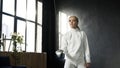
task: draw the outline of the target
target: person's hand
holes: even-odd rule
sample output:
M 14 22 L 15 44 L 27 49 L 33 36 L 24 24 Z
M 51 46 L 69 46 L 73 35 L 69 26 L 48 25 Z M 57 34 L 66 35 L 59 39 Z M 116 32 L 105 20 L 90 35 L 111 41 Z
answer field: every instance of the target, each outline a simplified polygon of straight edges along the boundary
M 58 50 L 55 52 L 58 57 L 61 57 L 62 53 L 63 55 L 63 50 Z
M 86 63 L 85 66 L 86 68 L 90 68 L 90 63 Z

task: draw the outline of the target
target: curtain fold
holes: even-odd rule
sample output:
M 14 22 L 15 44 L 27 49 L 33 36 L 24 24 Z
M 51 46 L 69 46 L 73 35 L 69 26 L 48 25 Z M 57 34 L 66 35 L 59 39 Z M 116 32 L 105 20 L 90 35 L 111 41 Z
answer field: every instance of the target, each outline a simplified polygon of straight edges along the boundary
M 55 23 L 56 19 L 55 15 L 56 17 L 55 12 L 55 1 L 53 0 L 43 0 L 43 21 L 42 25 L 43 23 L 42 28 L 42 48 L 43 52 L 46 52 L 47 54 L 47 68 L 56 68 L 55 65 L 55 50 L 56 44 L 55 46 L 56 42 L 56 37 L 55 35 L 56 31 L 55 33 L 56 29 L 55 31 L 56 25 L 55 27 L 56 23 L 56 21 Z

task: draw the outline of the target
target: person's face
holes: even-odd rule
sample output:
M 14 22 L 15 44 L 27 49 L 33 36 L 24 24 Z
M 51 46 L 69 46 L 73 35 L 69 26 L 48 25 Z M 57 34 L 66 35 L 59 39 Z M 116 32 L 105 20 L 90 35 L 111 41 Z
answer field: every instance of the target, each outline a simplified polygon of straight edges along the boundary
M 78 22 L 76 18 L 77 17 L 69 17 L 69 24 L 71 28 L 77 28 L 78 24 Z

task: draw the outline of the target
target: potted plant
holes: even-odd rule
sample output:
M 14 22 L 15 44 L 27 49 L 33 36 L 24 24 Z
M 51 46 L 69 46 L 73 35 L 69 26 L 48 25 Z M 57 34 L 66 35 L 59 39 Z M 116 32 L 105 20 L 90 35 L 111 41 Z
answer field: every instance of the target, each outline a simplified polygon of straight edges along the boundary
M 18 43 L 20 45 L 20 49 L 22 52 L 21 44 L 23 44 L 23 35 L 19 34 L 21 33 L 14 32 L 11 36 L 12 44 L 13 42 L 13 52 L 18 52 L 17 47 Z

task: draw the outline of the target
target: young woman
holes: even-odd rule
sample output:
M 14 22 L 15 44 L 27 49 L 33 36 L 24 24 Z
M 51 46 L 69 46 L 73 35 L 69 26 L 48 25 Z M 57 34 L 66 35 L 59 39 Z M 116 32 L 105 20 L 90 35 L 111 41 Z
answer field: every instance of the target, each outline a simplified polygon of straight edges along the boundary
M 90 54 L 89 49 L 87 36 L 85 32 L 80 30 L 80 28 L 78 26 L 78 18 L 75 16 L 70 16 L 69 19 L 69 24 L 71 28 L 71 30 L 64 35 L 62 39 L 62 44 L 60 49 L 63 50 L 64 54 L 65 52 L 65 63 L 64 68 L 89 68 L 90 66 L 91 61 L 90 58 Z

